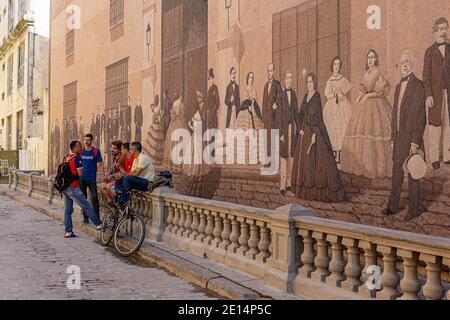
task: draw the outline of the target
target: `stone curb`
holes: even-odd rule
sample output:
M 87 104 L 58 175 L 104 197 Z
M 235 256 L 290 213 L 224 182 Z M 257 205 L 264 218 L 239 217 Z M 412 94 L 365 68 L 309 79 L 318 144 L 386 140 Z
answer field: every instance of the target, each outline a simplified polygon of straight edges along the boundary
M 208 269 L 204 268 L 197 264 L 155 246 L 150 242 L 146 240 L 140 250 L 134 257 L 141 261 L 163 269 L 173 274 L 178 277 L 212 293 L 226 299 L 237 300 L 270 300 L 275 299 L 244 286 Z M 31 208 L 56 220 L 63 222 L 63 215 L 60 214 L 60 209 L 47 205 L 38 205 L 30 201 L 26 200 L 25 195 L 17 196 L 10 191 L 0 190 L 0 194 L 25 206 Z M 73 223 L 76 228 L 86 234 L 98 238 L 99 232 L 93 228 L 74 221 Z M 36 203 L 38 200 L 33 199 Z

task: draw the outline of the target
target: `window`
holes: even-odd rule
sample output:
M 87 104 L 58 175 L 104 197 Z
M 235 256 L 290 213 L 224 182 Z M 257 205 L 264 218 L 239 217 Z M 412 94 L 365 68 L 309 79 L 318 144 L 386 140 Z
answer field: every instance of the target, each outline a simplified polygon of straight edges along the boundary
M 293 87 L 297 90 L 298 96 L 302 98 L 305 93 L 305 73 L 314 72 L 319 80 L 319 91 L 324 92 L 326 83 L 331 73 L 330 69 L 331 61 L 335 56 L 339 55 L 343 62 L 343 73 L 349 80 L 351 77 L 350 62 L 350 18 L 351 0 L 312 0 L 277 14 L 273 15 L 273 59 L 277 79 L 283 80 L 285 72 L 289 69 L 294 73 Z
M 113 109 L 118 107 L 120 102 L 121 105 L 125 105 L 128 100 L 128 57 L 122 60 L 111 65 L 106 68 L 106 76 L 105 99 L 105 106 L 107 110 Z
M 9 97 L 12 93 L 13 89 L 13 68 L 14 66 L 13 55 L 11 54 L 8 59 L 7 61 L 8 65 L 7 76 L 7 93 Z
M 19 8 L 18 17 L 19 21 L 23 18 L 26 13 L 26 8 L 27 0 L 19 0 L 19 6 L 18 10 Z
M 76 81 L 64 86 L 63 91 L 63 111 L 64 119 L 70 118 L 74 118 L 76 116 L 77 96 L 77 81 Z
M 12 116 L 8 116 L 7 119 L 7 150 L 11 150 L 12 146 Z
M 66 34 L 66 57 L 70 56 L 74 54 L 75 38 L 75 30 L 72 30 Z
M 13 30 L 15 21 L 14 18 L 15 18 L 14 16 L 15 10 L 14 6 L 14 2 L 13 0 L 9 0 L 8 11 L 8 31 L 10 32 Z
M 124 0 L 110 0 L 110 27 L 113 27 L 123 22 L 124 14 Z
M 19 111 L 18 113 L 17 111 L 17 138 L 17 150 L 22 150 L 23 148 L 23 111 Z
M 25 46 L 26 45 L 22 44 L 21 45 L 19 48 L 19 57 L 18 76 L 18 88 L 22 88 L 24 84 L 24 79 L 25 53 Z

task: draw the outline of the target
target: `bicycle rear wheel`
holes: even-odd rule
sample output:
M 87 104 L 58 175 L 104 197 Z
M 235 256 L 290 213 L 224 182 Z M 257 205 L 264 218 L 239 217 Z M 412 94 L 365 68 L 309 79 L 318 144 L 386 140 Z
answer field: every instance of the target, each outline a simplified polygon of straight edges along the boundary
M 103 217 L 102 227 L 101 232 L 101 239 L 102 245 L 107 246 L 108 246 L 113 238 L 115 228 L 116 228 L 118 220 L 118 212 L 112 208 L 108 208 L 105 213 Z
M 133 213 L 131 214 L 121 220 L 118 224 L 114 231 L 114 247 L 116 251 L 120 256 L 125 257 L 129 257 L 136 253 L 140 248 L 145 238 L 145 224 L 143 218 Z

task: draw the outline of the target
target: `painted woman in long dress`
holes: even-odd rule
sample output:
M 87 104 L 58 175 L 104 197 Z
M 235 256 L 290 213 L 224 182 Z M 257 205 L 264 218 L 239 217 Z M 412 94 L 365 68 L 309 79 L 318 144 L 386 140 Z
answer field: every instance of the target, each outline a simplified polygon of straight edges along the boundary
M 340 157 L 345 133 L 352 114 L 352 107 L 346 95 L 351 90 L 352 86 L 348 80 L 341 73 L 342 65 L 342 61 L 340 57 L 334 57 L 331 67 L 333 73 L 327 82 L 325 93 L 327 100 L 324 109 L 324 121 L 337 159 L 340 161 Z
M 296 120 L 299 136 L 295 153 L 292 175 L 292 191 L 301 199 L 310 201 L 313 200 L 327 202 L 342 202 L 345 198 L 345 193 L 336 164 L 330 139 L 323 120 L 322 104 L 320 95 L 317 91 L 318 83 L 317 77 L 312 73 L 307 76 L 307 93 L 304 98 L 301 107 L 299 115 Z
M 197 104 L 195 114 L 189 122 L 189 127 L 192 138 L 190 142 L 191 154 L 187 153 L 184 158 L 184 162 L 182 166 L 182 181 L 179 187 L 179 191 L 183 194 L 191 196 L 208 198 L 213 196 L 208 194 L 208 175 L 211 171 L 209 165 L 204 163 L 203 158 L 203 151 L 206 146 L 206 142 L 203 142 L 203 136 L 207 128 L 207 119 L 205 100 L 204 96 L 201 92 L 196 91 Z
M 390 90 L 390 85 L 388 81 L 382 74 L 378 67 L 379 63 L 378 55 L 376 51 L 372 49 L 368 52 L 367 61 L 366 72 L 360 87 L 360 94 L 354 106 L 354 112 L 351 118 L 344 138 L 341 163 L 342 171 L 356 175 L 371 178 L 383 178 L 392 176 L 392 152 L 390 144 L 391 138 L 391 126 L 392 108 L 387 98 Z
M 182 100 L 182 95 L 176 99 L 171 110 L 171 120 L 166 136 L 166 140 L 164 146 L 164 152 L 163 163 L 165 167 L 174 169 L 176 167 L 180 167 L 182 161 L 174 163 L 172 157 L 172 151 L 179 141 L 172 141 L 172 136 L 175 131 L 179 129 L 188 129 L 188 124 L 185 117 L 185 108 L 184 104 Z M 180 158 L 185 155 L 180 154 Z
M 258 103 L 258 96 L 254 84 L 255 76 L 253 72 L 248 72 L 246 82 L 247 86 L 242 94 L 242 101 L 237 118 L 232 127 L 233 129 L 254 130 L 253 134 L 254 134 L 253 138 L 255 142 L 254 146 L 249 144 L 248 153 L 244 158 L 245 150 L 236 150 L 239 158 L 241 162 L 245 161 L 246 164 L 256 164 L 258 157 L 258 144 L 256 143 L 258 138 L 258 130 L 263 128 L 262 116 L 260 107 Z
M 154 164 L 158 166 L 161 165 L 163 156 L 164 148 L 165 136 L 162 119 L 162 110 L 159 104 L 159 96 L 155 96 L 155 102 L 151 105 L 152 115 L 152 122 L 149 128 L 147 138 L 147 143 L 149 146 L 148 152 Z

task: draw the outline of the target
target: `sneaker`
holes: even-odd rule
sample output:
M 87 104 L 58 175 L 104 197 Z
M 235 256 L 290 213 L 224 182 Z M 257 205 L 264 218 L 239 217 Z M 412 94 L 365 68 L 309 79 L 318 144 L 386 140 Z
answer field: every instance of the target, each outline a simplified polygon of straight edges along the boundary
M 64 237 L 64 238 L 68 239 L 66 238 L 77 238 L 77 235 L 72 232 L 65 232 Z
M 101 224 L 97 226 L 96 225 L 96 230 L 102 230 L 102 224 Z

